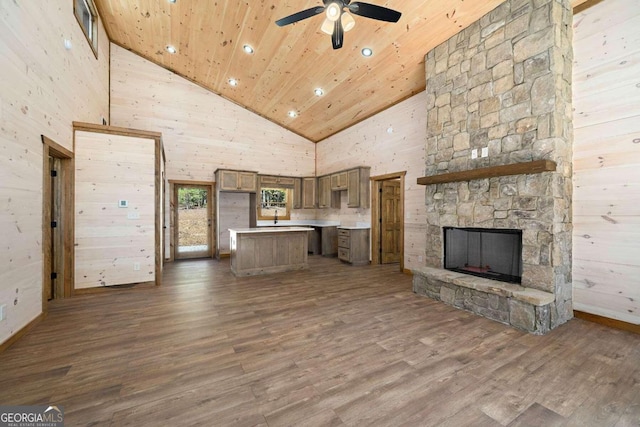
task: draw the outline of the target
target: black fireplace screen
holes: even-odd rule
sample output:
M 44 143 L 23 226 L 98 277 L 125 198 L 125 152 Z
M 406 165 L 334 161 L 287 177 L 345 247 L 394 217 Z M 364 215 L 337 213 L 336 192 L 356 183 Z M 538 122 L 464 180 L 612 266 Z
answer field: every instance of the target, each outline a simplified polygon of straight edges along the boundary
M 444 261 L 445 269 L 501 281 L 515 283 L 521 283 L 522 269 L 522 230 L 500 229 L 465 228 L 444 227 Z

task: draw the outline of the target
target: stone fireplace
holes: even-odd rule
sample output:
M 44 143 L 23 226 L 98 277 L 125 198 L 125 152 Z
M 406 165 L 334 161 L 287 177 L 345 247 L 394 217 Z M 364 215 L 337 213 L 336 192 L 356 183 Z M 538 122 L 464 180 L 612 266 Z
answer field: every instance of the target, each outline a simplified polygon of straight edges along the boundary
M 427 236 L 426 268 L 414 270 L 414 291 L 534 333 L 544 333 L 572 318 L 571 251 L 571 160 L 572 122 L 571 118 L 572 10 L 568 0 L 512 0 L 506 2 L 426 55 L 427 129 L 425 178 L 441 177 L 438 183 L 426 184 Z M 522 235 L 520 284 L 509 284 L 444 270 L 444 231 L 448 228 L 510 230 Z M 553 166 L 540 171 L 493 174 L 494 169 L 544 161 Z M 461 178 L 462 173 L 475 170 L 487 171 L 486 177 Z

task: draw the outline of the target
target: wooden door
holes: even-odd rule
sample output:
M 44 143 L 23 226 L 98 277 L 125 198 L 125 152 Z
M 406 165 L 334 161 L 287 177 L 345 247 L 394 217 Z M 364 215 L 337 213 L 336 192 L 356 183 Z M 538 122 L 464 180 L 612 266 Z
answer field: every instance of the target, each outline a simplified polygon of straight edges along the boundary
M 400 181 L 396 180 L 382 181 L 382 189 L 380 201 L 381 223 L 380 231 L 381 233 L 381 264 L 400 262 L 401 253 L 401 249 L 400 245 L 402 228 L 401 191 Z
M 43 287 L 42 291 L 43 311 L 47 311 L 47 301 L 71 296 L 74 278 L 73 273 L 74 258 L 73 253 L 73 231 L 74 227 L 73 212 L 74 176 L 73 153 L 43 135 L 42 139 L 43 145 L 43 208 L 42 212 L 43 224 L 42 246 L 43 250 Z
M 205 185 L 174 184 L 175 244 L 175 259 L 203 258 L 212 256 L 212 195 L 211 186 Z

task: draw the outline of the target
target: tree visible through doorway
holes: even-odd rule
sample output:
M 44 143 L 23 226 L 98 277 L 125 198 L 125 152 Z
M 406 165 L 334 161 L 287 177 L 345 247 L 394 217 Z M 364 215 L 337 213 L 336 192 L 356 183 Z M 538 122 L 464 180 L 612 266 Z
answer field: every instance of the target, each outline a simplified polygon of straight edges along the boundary
M 177 190 L 178 212 L 177 210 L 178 224 L 178 253 L 180 257 L 205 256 L 209 256 L 210 252 L 210 237 L 209 192 L 207 188 L 191 186 L 180 186 Z

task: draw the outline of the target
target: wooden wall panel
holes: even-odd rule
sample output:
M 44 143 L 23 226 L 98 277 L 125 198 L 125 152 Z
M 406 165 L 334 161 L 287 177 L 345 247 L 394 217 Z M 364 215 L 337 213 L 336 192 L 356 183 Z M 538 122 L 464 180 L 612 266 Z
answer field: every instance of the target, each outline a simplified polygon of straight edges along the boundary
M 76 135 L 75 168 L 76 187 L 75 208 L 75 288 L 78 289 L 155 281 L 155 140 L 135 137 L 78 131 Z M 128 200 L 128 208 L 122 208 L 118 206 L 118 200 Z M 134 269 L 134 263 L 140 263 L 139 271 Z M 134 212 L 139 218 L 128 218 Z
M 371 177 L 395 172 L 408 171 L 405 180 L 405 226 L 404 265 L 408 270 L 424 265 L 423 260 L 426 241 L 426 212 L 424 187 L 416 184 L 417 177 L 424 176 L 426 132 L 426 94 L 422 92 L 397 105 L 329 138 L 318 143 L 317 152 L 317 166 L 319 175 L 356 166 L 371 166 Z M 342 224 L 352 224 L 371 221 L 371 210 L 347 208 L 346 192 L 341 192 L 341 209 L 318 209 L 318 219 L 340 220 Z
M 285 174 L 295 176 L 312 176 L 315 172 L 315 144 L 217 95 L 120 47 L 112 45 L 111 96 L 112 125 L 162 132 L 167 161 L 167 178 L 178 180 L 214 181 L 214 171 L 218 168 L 256 170 L 263 174 Z
M 230 237 L 229 228 L 248 228 L 250 224 L 250 217 L 249 213 L 250 199 L 248 193 L 242 193 L 218 192 L 219 216 L 220 214 L 219 222 L 220 226 L 219 235 L 219 252 L 222 254 L 230 254 Z
M 605 0 L 577 14 L 574 18 L 574 147 L 573 154 L 574 176 L 574 208 L 573 263 L 574 309 L 640 325 L 640 79 L 640 11 L 636 0 Z
M 5 341 L 42 313 L 42 183 L 43 147 L 41 133 L 68 149 L 72 149 L 72 120 L 100 123 L 103 117 L 108 118 L 108 86 L 109 44 L 103 26 L 99 22 L 98 47 L 98 59 L 94 55 L 73 15 L 73 2 L 69 0 L 50 0 L 46 1 L 0 1 L 0 62 L 2 66 L 0 81 L 0 198 L 0 233 L 2 240 L 0 247 L 0 305 L 7 305 L 7 320 L 0 322 L 0 343 Z M 72 41 L 72 50 L 64 49 L 64 37 Z

